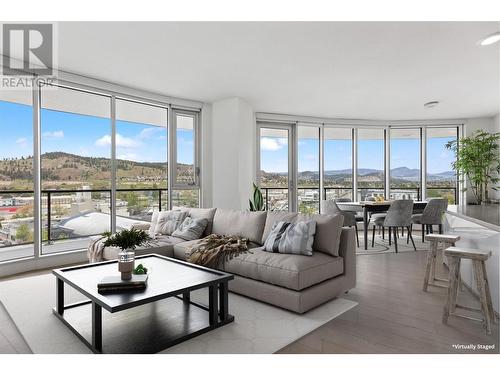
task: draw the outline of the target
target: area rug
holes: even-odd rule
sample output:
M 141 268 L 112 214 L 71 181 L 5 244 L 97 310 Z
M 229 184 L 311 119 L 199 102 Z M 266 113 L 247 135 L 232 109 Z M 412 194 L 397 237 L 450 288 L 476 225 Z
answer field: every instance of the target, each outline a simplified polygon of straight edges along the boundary
M 264 354 L 273 353 L 354 307 L 358 303 L 342 298 L 338 298 L 324 304 L 304 314 L 298 314 L 253 300 L 230 292 L 229 299 L 230 313 L 235 316 L 235 322 L 165 350 L 160 353 L 197 354 L 209 353 L 220 354 L 233 353 Z M 90 353 L 87 347 L 61 322 L 51 313 L 55 302 L 55 277 L 51 275 L 38 276 L 7 281 L 0 283 L 0 300 L 4 305 L 26 341 L 34 353 Z M 65 303 L 81 302 L 82 296 L 68 286 L 65 290 Z M 192 300 L 205 304 L 205 292 L 201 290 L 192 294 Z
M 359 233 L 360 246 L 356 250 L 357 255 L 365 255 L 385 253 L 395 253 L 395 249 L 393 240 L 389 246 L 387 229 L 385 235 L 385 240 L 377 232 L 375 236 L 374 246 L 372 248 L 372 232 L 371 227 L 368 233 L 368 247 L 366 251 L 364 248 L 364 239 L 363 232 L 360 228 Z M 399 236 L 398 241 L 398 252 L 411 252 L 415 251 L 411 242 L 411 240 L 407 245 L 406 230 L 404 237 Z M 421 243 L 421 231 L 414 231 L 412 235 L 415 243 L 416 250 L 429 250 L 429 242 Z

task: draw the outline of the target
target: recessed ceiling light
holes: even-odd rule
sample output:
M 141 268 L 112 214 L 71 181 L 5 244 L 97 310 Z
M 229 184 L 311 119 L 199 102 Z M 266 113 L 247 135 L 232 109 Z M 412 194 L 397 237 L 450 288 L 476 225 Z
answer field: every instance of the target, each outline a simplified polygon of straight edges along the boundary
M 486 37 L 480 41 L 480 45 L 485 46 L 493 44 L 499 41 L 500 41 L 500 32 L 496 32 Z
M 424 104 L 425 109 L 426 108 L 432 108 L 438 105 L 439 103 L 439 101 L 431 101 Z

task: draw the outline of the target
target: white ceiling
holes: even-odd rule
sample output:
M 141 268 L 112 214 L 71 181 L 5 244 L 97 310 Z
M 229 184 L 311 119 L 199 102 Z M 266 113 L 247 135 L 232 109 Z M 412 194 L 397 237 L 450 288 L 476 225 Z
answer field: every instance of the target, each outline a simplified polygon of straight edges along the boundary
M 491 116 L 499 112 L 500 62 L 500 43 L 483 48 L 477 44 L 479 39 L 500 29 L 499 22 L 376 22 L 220 23 L 187 23 L 173 22 L 151 23 L 66 23 L 59 23 L 59 69 L 158 93 L 207 102 L 237 96 L 247 100 L 256 111 L 342 118 L 369 119 L 400 119 L 459 118 Z M 425 109 L 422 104 L 432 100 L 440 100 L 440 105 L 432 109 Z

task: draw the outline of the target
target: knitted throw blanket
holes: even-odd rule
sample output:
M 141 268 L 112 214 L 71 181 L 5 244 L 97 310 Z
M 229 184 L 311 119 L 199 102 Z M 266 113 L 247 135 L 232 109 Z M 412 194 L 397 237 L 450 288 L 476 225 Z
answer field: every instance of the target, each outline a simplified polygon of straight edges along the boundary
M 237 236 L 226 236 L 215 234 L 211 234 L 196 244 L 188 260 L 189 262 L 215 269 L 223 266 L 225 262 L 243 253 L 248 251 L 248 239 Z
M 88 247 L 87 251 L 87 255 L 90 263 L 100 262 L 104 259 L 103 258 L 104 243 L 106 239 L 106 237 L 99 237 L 99 238 L 92 240 L 91 241 Z

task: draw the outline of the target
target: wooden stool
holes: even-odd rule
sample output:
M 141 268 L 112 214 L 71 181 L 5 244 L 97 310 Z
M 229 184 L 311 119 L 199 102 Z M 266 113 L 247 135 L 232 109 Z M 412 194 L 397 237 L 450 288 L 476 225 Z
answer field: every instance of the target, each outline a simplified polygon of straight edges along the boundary
M 482 322 L 485 324 L 486 334 L 491 335 L 491 321 L 496 322 L 497 318 L 493 309 L 491 297 L 485 266 L 485 262 L 491 255 L 491 251 L 453 247 L 455 248 L 447 248 L 444 252 L 448 259 L 449 267 L 449 283 L 447 300 L 443 312 L 442 322 L 446 325 L 450 315 L 452 315 L 468 319 Z M 457 301 L 458 285 L 460 277 L 460 265 L 461 259 L 468 259 L 472 260 L 475 281 L 477 286 L 481 308 L 477 309 L 465 306 L 457 305 Z M 455 313 L 456 308 L 471 311 L 481 312 L 484 319 L 480 319 Z
M 439 281 L 448 283 L 448 279 L 438 278 L 436 276 L 436 260 L 438 249 L 438 244 L 443 243 L 445 247 L 451 246 L 455 246 L 455 243 L 460 240 L 460 236 L 455 235 L 437 234 L 430 234 L 425 236 L 425 240 L 430 241 L 430 247 L 427 256 L 426 268 L 424 280 L 423 285 L 423 291 L 427 291 L 428 285 L 432 285 L 438 287 L 442 287 L 446 288 L 448 287 L 447 283 L 446 285 L 437 284 L 436 281 Z

